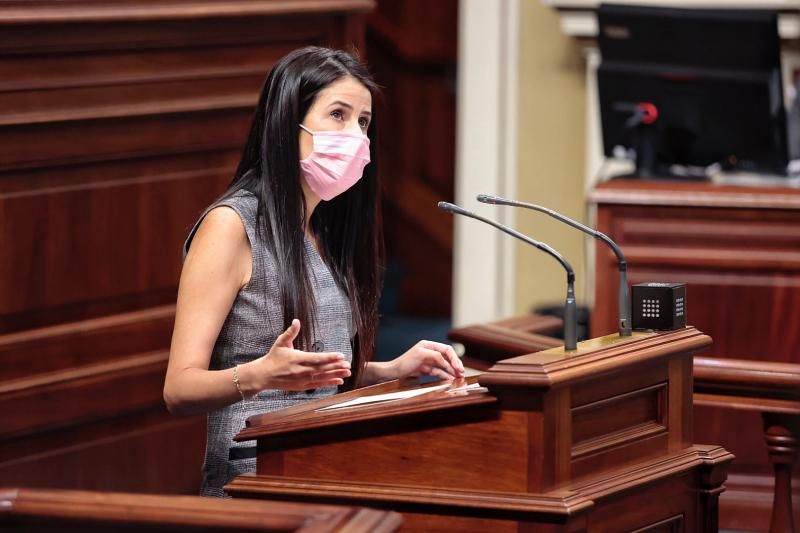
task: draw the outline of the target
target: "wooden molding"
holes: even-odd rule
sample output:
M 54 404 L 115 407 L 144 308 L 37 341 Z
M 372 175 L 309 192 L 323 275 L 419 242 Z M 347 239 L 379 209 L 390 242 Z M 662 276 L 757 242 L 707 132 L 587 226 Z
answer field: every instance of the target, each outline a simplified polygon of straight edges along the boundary
M 695 392 L 701 394 L 721 394 L 731 397 L 736 397 L 784 400 L 788 409 L 794 404 L 794 414 L 800 414 L 800 365 L 791 363 L 696 357 L 694 361 Z
M 678 476 L 699 465 L 724 467 L 733 460 L 733 455 L 719 447 L 697 445 L 659 459 L 640 463 L 619 471 L 613 476 L 604 475 L 601 479 L 589 479 L 582 483 L 571 484 L 569 490 L 558 490 L 542 494 L 489 492 L 388 484 L 327 480 L 248 474 L 237 477 L 224 488 L 233 495 L 270 498 L 289 498 L 300 496 L 322 502 L 343 502 L 377 506 L 391 502 L 399 512 L 439 512 L 460 508 L 462 514 L 499 516 L 523 520 L 533 520 L 537 515 L 566 516 L 588 511 L 596 504 L 596 500 L 613 495 L 622 490 L 633 490 L 663 476 Z
M 224 489 L 232 494 L 245 493 L 250 497 L 260 497 L 275 498 L 297 496 L 328 502 L 362 502 L 366 505 L 378 505 L 387 503 L 400 504 L 399 512 L 415 512 L 458 508 L 462 513 L 475 514 L 490 514 L 497 517 L 528 519 L 540 514 L 567 516 L 585 511 L 593 506 L 593 502 L 582 496 L 570 491 L 555 492 L 545 495 L 533 495 L 525 493 L 505 493 L 420 487 L 416 485 L 398 485 L 345 481 L 327 481 L 315 479 L 246 474 L 233 479 Z
M 202 498 L 198 496 L 151 495 L 105 492 L 16 488 L 0 489 L 0 525 L 7 521 L 13 524 L 23 518 L 38 519 L 46 518 L 63 526 L 82 524 L 86 526 L 102 524 L 110 529 L 112 523 L 129 527 L 138 526 L 143 530 L 149 527 L 178 528 L 182 531 L 193 531 L 197 527 L 203 530 L 219 528 L 226 531 L 244 530 L 251 531 L 292 531 L 314 533 L 345 531 L 355 533 L 395 531 L 402 521 L 400 515 L 394 512 L 308 504 Z
M 249 111 L 255 108 L 258 96 L 250 95 L 233 95 L 222 97 L 209 97 L 180 100 L 162 100 L 157 102 L 139 103 L 132 103 L 114 106 L 103 106 L 76 108 L 54 111 L 8 114 L 0 117 L 0 126 L 22 126 L 34 124 L 48 124 L 54 122 L 66 122 L 87 121 L 185 113 L 210 112 L 224 112 L 229 110 L 242 109 Z
M 499 386 L 519 386 L 539 388 L 546 388 L 568 384 L 589 375 L 595 376 L 621 368 L 628 362 L 628 354 L 635 357 L 638 362 L 643 363 L 653 361 L 672 353 L 692 353 L 710 346 L 711 339 L 691 326 L 681 330 L 659 334 L 637 333 L 630 337 L 621 338 L 616 334 L 579 343 L 577 350 L 570 352 L 557 348 L 504 360 L 497 363 L 486 373 L 480 376 L 480 383 L 488 387 Z
M 784 40 L 794 40 L 800 38 L 800 8 L 791 0 L 662 0 L 657 5 L 665 7 L 723 9 L 772 9 L 779 12 L 779 35 Z M 596 11 L 602 0 L 542 0 L 544 4 L 557 9 L 561 18 L 561 28 L 563 33 L 576 38 L 592 40 L 596 38 L 597 30 Z M 624 3 L 631 4 L 652 5 L 652 0 L 628 0 Z
M 35 24 L 98 23 L 231 17 L 240 18 L 305 13 L 329 13 L 336 10 L 345 13 L 365 13 L 373 9 L 375 2 L 371 0 L 241 0 L 224 2 L 212 1 L 187 1 L 119 2 L 99 3 L 87 1 L 45 2 L 23 6 L 0 7 L 0 26 Z
M 433 391 L 407 400 L 386 405 L 385 403 L 372 404 L 337 410 L 319 411 L 324 407 L 366 395 L 370 389 L 384 393 L 417 388 L 416 380 L 398 380 L 340 394 L 315 402 L 316 411 L 303 412 L 304 405 L 282 410 L 276 413 L 269 412 L 250 417 L 247 421 L 247 427 L 235 436 L 235 441 L 247 441 L 270 435 L 276 435 L 296 431 L 306 431 L 329 427 L 339 427 L 343 424 L 363 423 L 372 420 L 401 417 L 421 413 L 433 413 L 445 410 L 465 408 L 470 406 L 491 405 L 497 403 L 497 398 L 484 390 L 464 395 L 457 396 L 449 394 L 446 389 Z M 450 388 L 478 382 L 477 377 L 453 381 Z M 301 411 L 303 415 L 291 416 Z M 438 385 L 434 383 L 427 386 L 432 387 Z
M 636 182 L 634 187 L 628 187 L 622 182 L 611 181 L 600 184 L 590 192 L 588 198 L 589 202 L 600 205 L 606 204 L 690 207 L 750 208 L 759 209 L 800 209 L 800 198 L 796 187 L 782 186 L 747 186 L 681 183 L 669 182 Z
M 111 416 L 119 416 L 134 411 L 162 405 L 163 376 L 166 370 L 168 351 L 161 351 L 148 354 L 143 354 L 115 361 L 59 371 L 45 375 L 11 381 L 0 384 L 0 411 L 4 412 L 4 424 L 0 435 L 4 438 L 21 436 L 41 431 L 45 431 Z

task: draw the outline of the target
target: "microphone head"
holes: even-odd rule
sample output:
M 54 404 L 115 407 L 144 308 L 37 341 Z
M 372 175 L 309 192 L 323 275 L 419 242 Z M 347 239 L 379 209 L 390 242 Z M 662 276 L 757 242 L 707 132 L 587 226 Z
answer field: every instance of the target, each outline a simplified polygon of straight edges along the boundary
M 492 195 L 480 194 L 476 197 L 479 202 L 491 204 L 496 204 L 497 200 L 501 200 L 502 199 Z
M 440 208 L 451 213 L 467 216 L 473 218 L 479 219 L 482 218 L 465 209 L 459 206 L 449 202 L 441 201 L 436 205 Z

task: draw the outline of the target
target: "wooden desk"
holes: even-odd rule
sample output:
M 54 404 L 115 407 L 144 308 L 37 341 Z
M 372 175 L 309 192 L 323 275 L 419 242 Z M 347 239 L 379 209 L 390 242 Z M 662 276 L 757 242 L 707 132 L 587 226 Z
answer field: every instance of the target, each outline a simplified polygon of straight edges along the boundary
M 174 496 L 49 489 L 13 488 L 0 488 L 0 529 L 7 533 L 82 533 L 120 530 L 130 533 L 162 533 L 179 531 L 183 533 L 225 532 L 372 533 L 376 532 L 387 533 L 397 530 L 402 520 L 398 513 L 340 506 L 271 502 L 235 501 L 195 496 Z
M 416 398 L 321 412 L 322 407 L 360 396 L 402 389 L 404 383 L 392 382 L 251 418 L 236 440 L 257 440 L 257 473 L 238 477 L 225 488 L 233 496 L 325 502 L 393 509 L 404 513 L 404 530 L 413 531 L 703 531 L 716 531 L 717 501 L 732 455 L 720 447 L 695 445 L 692 438 L 691 387 L 692 354 L 708 346 L 711 339 L 693 328 L 665 334 L 645 334 L 620 341 L 613 336 L 581 343 L 574 354 L 554 349 L 501 361 L 482 375 L 465 380 L 486 388 L 456 396 L 441 389 Z
M 800 189 L 784 187 L 750 187 L 696 183 L 617 181 L 602 183 L 588 197 L 597 207 L 597 228 L 615 240 L 626 254 L 630 284 L 648 281 L 688 282 L 687 321 L 710 335 L 715 341 L 706 356 L 713 357 L 800 364 L 800 193 Z M 770 520 L 773 472 L 765 454 L 760 415 L 754 411 L 743 412 L 717 407 L 697 406 L 695 434 L 699 441 L 719 443 L 737 456 L 722 501 L 721 523 L 724 528 L 765 530 Z M 604 335 L 617 329 L 617 267 L 612 253 L 601 245 L 597 249 L 595 304 L 591 320 L 592 335 Z

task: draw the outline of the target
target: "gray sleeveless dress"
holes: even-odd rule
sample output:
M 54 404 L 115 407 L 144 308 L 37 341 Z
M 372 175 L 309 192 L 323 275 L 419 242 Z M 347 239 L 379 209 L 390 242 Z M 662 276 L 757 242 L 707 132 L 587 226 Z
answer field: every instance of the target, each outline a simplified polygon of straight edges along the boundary
M 222 327 L 213 349 L 210 364 L 210 370 L 225 369 L 254 360 L 266 354 L 283 329 L 283 322 L 278 279 L 274 260 L 256 229 L 257 197 L 242 189 L 230 198 L 220 201 L 208 208 L 195 225 L 184 244 L 184 258 L 196 231 L 206 214 L 215 207 L 226 206 L 237 212 L 243 222 L 251 246 L 253 262 L 250 282 L 240 290 Z M 337 387 L 328 387 L 304 392 L 289 392 L 277 390 L 262 391 L 253 399 L 237 402 L 208 414 L 207 438 L 201 495 L 224 497 L 223 486 L 239 474 L 255 471 L 255 442 L 233 442 L 233 438 L 245 425 L 245 421 L 249 416 L 294 405 L 300 402 L 325 397 L 336 393 Z M 317 308 L 313 351 L 342 352 L 348 360 L 352 360 L 352 340 L 354 335 L 349 301 L 311 243 L 306 239 L 304 252 L 313 286 Z

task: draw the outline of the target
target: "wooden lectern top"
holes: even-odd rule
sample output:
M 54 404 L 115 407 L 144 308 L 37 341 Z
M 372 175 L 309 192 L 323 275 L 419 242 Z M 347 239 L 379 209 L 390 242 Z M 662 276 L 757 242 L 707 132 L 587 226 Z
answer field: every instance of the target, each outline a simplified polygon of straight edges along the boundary
M 236 441 L 252 440 L 273 435 L 418 414 L 497 403 L 499 397 L 494 389 L 514 387 L 547 389 L 579 382 L 621 370 L 631 364 L 639 365 L 665 358 L 668 354 L 696 352 L 710 345 L 711 339 L 694 328 L 688 327 L 681 330 L 663 333 L 636 332 L 630 337 L 621 337 L 615 334 L 579 343 L 576 350 L 566 351 L 563 346 L 500 361 L 482 375 L 456 380 L 445 389 L 436 388 L 439 382 L 422 384 L 416 379 L 396 380 L 359 389 L 275 411 L 252 416 L 246 422 L 247 427 L 234 437 Z M 409 390 L 418 388 L 431 388 L 431 392 L 410 398 L 332 409 L 325 409 L 340 403 L 362 397 Z M 475 382 L 487 388 L 468 391 L 464 394 L 454 395 L 450 391 Z
M 234 496 L 299 499 L 387 508 L 402 512 L 409 530 L 521 531 L 520 524 L 557 524 L 555 531 L 599 531 L 633 530 L 655 523 L 665 531 L 712 531 L 713 525 L 698 525 L 717 514 L 711 507 L 733 456 L 720 447 L 694 445 L 692 438 L 692 355 L 710 345 L 711 339 L 691 326 L 677 331 L 639 334 L 624 338 L 613 335 L 581 343 L 575 351 L 554 348 L 501 361 L 482 374 L 448 384 L 405 381 L 390 382 L 250 418 L 237 440 L 256 440 L 257 473 L 239 476 L 224 488 Z M 336 403 L 405 390 L 423 395 L 377 403 L 327 409 Z M 476 389 L 452 392 L 468 385 L 478 385 Z
M 478 375 L 453 381 L 446 389 L 438 389 L 438 382 L 423 384 L 416 378 L 392 381 L 362 388 L 279 410 L 252 416 L 246 422 L 247 427 L 233 438 L 237 441 L 245 441 L 300 430 L 304 431 L 356 422 L 361 422 L 470 406 L 495 403 L 498 398 L 484 390 L 471 390 L 462 395 L 454 395 L 449 392 L 454 389 L 478 382 Z M 419 388 L 431 388 L 430 393 L 409 398 L 326 410 L 324 409 L 346 401 L 369 396 L 410 390 Z

